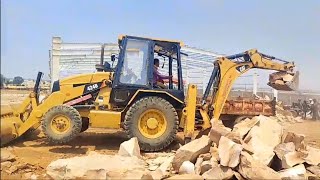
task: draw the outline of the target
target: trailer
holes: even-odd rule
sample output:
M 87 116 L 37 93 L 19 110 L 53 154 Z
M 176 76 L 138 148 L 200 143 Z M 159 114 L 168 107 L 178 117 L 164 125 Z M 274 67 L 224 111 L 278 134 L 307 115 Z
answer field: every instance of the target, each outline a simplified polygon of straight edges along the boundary
M 254 116 L 264 115 L 265 116 L 274 116 L 276 113 L 276 107 L 275 109 L 276 101 L 274 100 L 262 100 L 250 99 L 246 99 L 238 98 L 240 99 L 235 99 L 227 100 L 224 106 L 222 111 L 222 115 L 221 119 L 224 120 L 232 120 L 236 121 L 233 123 L 237 123 L 247 118 L 251 118 Z

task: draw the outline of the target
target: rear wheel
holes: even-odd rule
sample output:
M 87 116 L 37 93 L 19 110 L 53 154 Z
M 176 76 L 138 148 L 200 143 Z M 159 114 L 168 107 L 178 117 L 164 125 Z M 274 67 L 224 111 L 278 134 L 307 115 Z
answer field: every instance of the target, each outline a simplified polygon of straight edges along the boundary
M 162 98 L 158 97 L 146 97 L 139 100 L 132 105 L 127 112 L 125 118 L 124 124 L 124 128 L 129 138 L 134 137 L 138 138 L 140 148 L 145 151 L 157 151 L 163 149 L 172 143 L 176 135 L 178 128 L 179 122 L 177 113 L 171 103 Z
M 45 114 L 42 120 L 42 129 L 48 140 L 53 143 L 57 144 L 61 143 L 65 143 L 71 140 L 79 134 L 81 130 L 82 126 L 82 120 L 80 115 L 78 111 L 74 108 L 70 106 L 60 105 L 52 108 Z

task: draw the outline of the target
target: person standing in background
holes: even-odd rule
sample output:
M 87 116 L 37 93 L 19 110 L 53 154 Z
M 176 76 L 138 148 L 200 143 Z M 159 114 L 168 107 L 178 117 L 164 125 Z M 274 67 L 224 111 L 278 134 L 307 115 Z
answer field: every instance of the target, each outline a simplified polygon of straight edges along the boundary
M 319 118 L 319 109 L 318 111 L 319 107 L 319 104 L 316 99 L 313 99 L 313 104 L 311 105 L 312 117 L 313 120 L 318 120 Z
M 302 104 L 302 110 L 304 114 L 303 117 L 303 119 L 306 119 L 306 117 L 308 109 L 308 105 L 306 100 L 304 100 Z

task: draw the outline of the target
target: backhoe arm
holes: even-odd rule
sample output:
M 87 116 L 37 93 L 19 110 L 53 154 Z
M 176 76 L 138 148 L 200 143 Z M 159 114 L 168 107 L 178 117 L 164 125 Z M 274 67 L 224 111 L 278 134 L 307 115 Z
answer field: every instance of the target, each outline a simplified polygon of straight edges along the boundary
M 295 66 L 293 62 L 289 62 L 275 57 L 258 52 L 256 49 L 252 49 L 242 53 L 225 57 L 226 58 L 230 60 L 234 60 L 242 57 L 245 62 L 251 62 L 252 64 L 252 68 L 266 69 L 271 70 L 282 71 L 289 72 L 293 72 L 293 70 Z
M 238 54 L 224 57 L 220 57 L 214 62 L 215 67 L 210 78 L 207 88 L 203 97 L 203 109 L 213 108 L 213 121 L 217 121 L 221 114 L 224 105 L 230 92 L 235 80 L 241 75 L 245 73 L 249 70 L 253 68 L 265 69 L 270 70 L 275 70 L 281 72 L 290 73 L 294 73 L 293 71 L 295 66 L 293 62 L 289 62 L 270 56 L 260 53 L 257 50 L 253 49 L 247 51 L 243 53 Z M 210 102 L 207 102 L 207 98 L 212 88 L 212 97 Z

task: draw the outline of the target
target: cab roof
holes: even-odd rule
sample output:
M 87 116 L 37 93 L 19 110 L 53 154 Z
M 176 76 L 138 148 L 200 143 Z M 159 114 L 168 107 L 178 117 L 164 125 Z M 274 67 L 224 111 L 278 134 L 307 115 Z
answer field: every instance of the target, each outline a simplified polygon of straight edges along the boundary
M 147 37 L 132 36 L 128 35 L 119 35 L 118 40 L 119 44 L 120 44 L 122 40 L 126 37 L 138 38 L 145 39 L 153 41 L 160 43 L 162 42 L 166 43 L 170 43 L 179 44 L 180 46 L 184 46 L 184 43 L 182 41 L 170 40 L 166 39 L 162 39 Z

